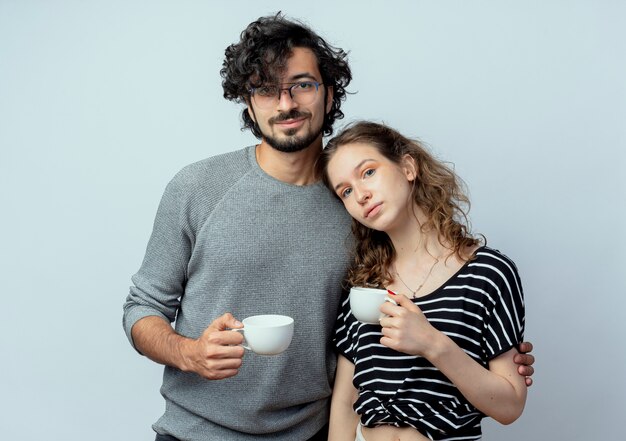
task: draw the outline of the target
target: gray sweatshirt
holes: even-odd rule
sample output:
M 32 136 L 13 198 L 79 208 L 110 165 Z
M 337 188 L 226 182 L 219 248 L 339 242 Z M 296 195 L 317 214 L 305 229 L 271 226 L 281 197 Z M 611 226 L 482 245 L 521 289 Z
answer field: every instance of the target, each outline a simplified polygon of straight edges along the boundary
M 229 311 L 239 320 L 258 314 L 284 314 L 295 319 L 294 337 L 289 348 L 278 356 L 263 356 L 246 351 L 239 374 L 229 379 L 212 381 L 165 366 L 161 392 L 166 401 L 165 414 L 152 426 L 157 432 L 172 435 L 183 440 L 306 440 L 328 421 L 328 408 L 336 362 L 330 341 L 341 295 L 341 285 L 349 259 L 350 237 L 350 219 L 339 201 L 320 183 L 304 186 L 286 184 L 267 175 L 257 164 L 254 146 L 211 158 L 186 166 L 168 185 L 161 201 L 142 266 L 132 279 L 133 283 L 124 307 L 123 326 L 132 344 L 131 329 L 138 320 L 147 316 L 159 316 L 175 324 L 176 332 L 196 339 L 214 319 Z

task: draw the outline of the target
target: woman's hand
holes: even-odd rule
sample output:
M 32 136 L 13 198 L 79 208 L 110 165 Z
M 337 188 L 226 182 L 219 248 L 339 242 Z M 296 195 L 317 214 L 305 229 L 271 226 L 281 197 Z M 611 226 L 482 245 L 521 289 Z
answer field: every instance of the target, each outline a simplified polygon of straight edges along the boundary
M 379 342 L 384 345 L 397 351 L 412 355 L 419 355 L 428 358 L 429 349 L 432 349 L 432 344 L 441 333 L 429 323 L 420 308 L 416 305 L 408 298 L 401 294 L 389 295 L 398 305 L 386 301 L 380 308 L 381 312 L 385 313 L 388 317 L 384 317 L 380 321 L 383 336 Z

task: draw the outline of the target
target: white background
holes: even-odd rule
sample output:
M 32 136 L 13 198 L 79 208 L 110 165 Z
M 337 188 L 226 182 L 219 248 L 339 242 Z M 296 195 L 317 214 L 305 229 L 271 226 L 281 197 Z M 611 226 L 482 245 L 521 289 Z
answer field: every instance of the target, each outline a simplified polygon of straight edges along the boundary
M 524 415 L 508 428 L 485 421 L 485 440 L 621 440 L 626 398 L 624 240 L 626 141 L 626 6 L 621 1 L 319 1 L 307 3 L 267 1 L 58 1 L 0 0 L 0 287 L 3 308 L 0 323 L 0 438 L 10 440 L 62 439 L 66 441 L 153 440 L 150 424 L 160 416 L 164 404 L 158 392 L 162 368 L 133 352 L 121 327 L 122 306 L 132 275 L 140 265 L 160 197 L 168 180 L 185 164 L 256 142 L 250 133 L 240 131 L 239 107 L 223 99 L 219 74 L 224 52 L 250 21 L 281 9 L 290 16 L 303 19 L 333 44 L 349 50 L 354 79 L 339 127 L 359 117 L 384 121 L 408 135 L 424 140 L 440 158 L 452 161 L 471 189 L 473 230 L 487 234 L 489 244 L 515 259 L 523 277 L 527 306 L 527 338 L 535 344 L 536 372 Z

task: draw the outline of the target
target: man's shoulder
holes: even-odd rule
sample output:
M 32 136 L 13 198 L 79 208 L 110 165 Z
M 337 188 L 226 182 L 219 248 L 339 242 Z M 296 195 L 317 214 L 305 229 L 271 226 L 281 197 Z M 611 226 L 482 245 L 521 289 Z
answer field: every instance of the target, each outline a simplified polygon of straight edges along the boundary
M 211 187 L 228 186 L 235 182 L 250 171 L 253 166 L 249 160 L 250 150 L 254 147 L 246 147 L 242 149 L 217 155 L 192 163 L 182 168 L 173 178 L 171 184 L 176 186 L 190 189 L 200 187 Z
M 240 174 L 246 173 L 252 166 L 249 160 L 250 149 L 254 147 L 245 147 L 245 148 L 234 151 L 224 153 L 203 159 L 183 167 L 176 176 L 185 179 L 196 179 L 199 177 L 206 177 L 205 173 L 210 172 L 214 177 L 215 173 L 219 175 L 236 172 Z

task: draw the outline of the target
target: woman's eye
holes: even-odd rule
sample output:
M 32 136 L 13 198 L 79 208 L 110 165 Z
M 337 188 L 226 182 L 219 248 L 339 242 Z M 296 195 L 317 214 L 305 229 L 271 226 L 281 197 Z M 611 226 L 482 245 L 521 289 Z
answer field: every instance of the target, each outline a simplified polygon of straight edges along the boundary
M 345 188 L 341 193 L 341 197 L 344 198 L 348 197 L 351 194 L 352 190 L 351 188 Z
M 373 175 L 374 173 L 375 175 L 375 170 L 373 169 L 368 169 L 364 172 L 364 176 L 368 177 Z

